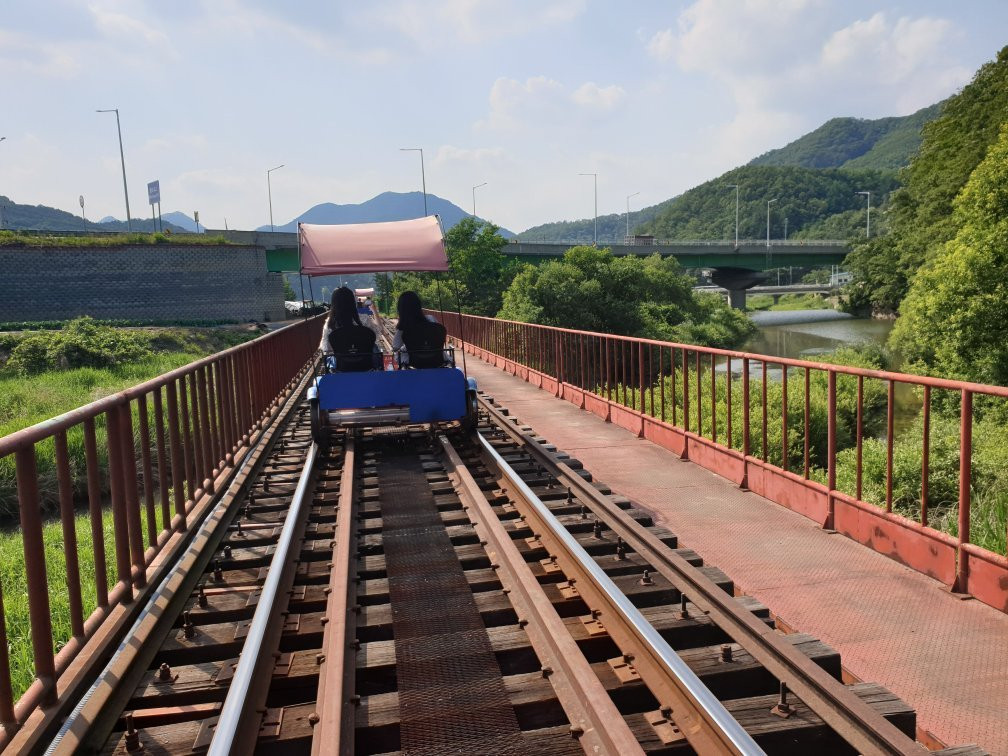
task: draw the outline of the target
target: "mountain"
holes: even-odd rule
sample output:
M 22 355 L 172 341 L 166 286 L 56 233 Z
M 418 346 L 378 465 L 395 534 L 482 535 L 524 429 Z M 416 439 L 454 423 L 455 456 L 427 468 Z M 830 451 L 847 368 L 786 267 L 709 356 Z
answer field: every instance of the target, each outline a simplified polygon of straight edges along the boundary
M 189 232 L 195 233 L 197 230 L 195 222 L 191 217 L 179 211 L 162 214 L 161 219 L 167 229 L 170 223 L 173 227 L 177 227 Z M 201 222 L 200 230 L 201 232 L 205 229 Z
M 289 223 L 274 226 L 276 231 L 295 232 L 298 222 L 321 224 L 345 224 L 404 220 L 421 217 L 424 211 L 424 198 L 421 192 L 398 193 L 394 192 L 385 192 L 359 204 L 343 204 L 323 203 L 310 208 Z M 429 213 L 439 215 L 446 231 L 470 214 L 455 204 L 436 195 L 427 193 L 427 209 Z M 500 234 L 509 239 L 516 234 L 501 227 Z M 269 231 L 271 226 L 260 226 L 257 231 Z
M 740 184 L 739 238 L 762 238 L 766 233 L 766 200 L 779 198 L 771 213 L 771 236 L 782 239 L 787 218 L 787 238 L 851 238 L 863 232 L 865 220 L 865 197 L 855 192 L 872 191 L 872 230 L 884 231 L 884 215 L 873 212 L 887 202 L 889 194 L 899 187 L 898 171 L 909 164 L 921 144 L 921 128 L 940 116 L 944 101 L 905 116 L 877 119 L 835 118 L 782 148 L 769 151 L 742 166 L 658 204 L 630 214 L 631 233 L 651 234 L 662 239 L 733 239 L 735 231 L 733 184 Z M 595 222 L 588 218 L 542 224 L 520 232 L 517 238 L 528 241 L 592 243 Z M 626 215 L 621 213 L 598 217 L 598 237 L 600 245 L 622 241 L 626 233 Z
M 2 214 L 2 228 L 10 230 L 30 230 L 68 232 L 92 231 L 127 231 L 127 222 L 107 216 L 98 222 L 90 220 L 85 221 L 82 217 L 62 210 L 42 205 L 25 205 L 12 202 L 8 197 L 0 196 L 0 214 Z M 134 231 L 151 232 L 153 228 L 151 219 L 133 218 L 132 225 Z M 164 222 L 164 229 L 177 233 L 188 230 L 172 223 Z
M 831 119 L 818 128 L 781 148 L 769 151 L 750 161 L 749 165 L 798 166 L 808 168 L 845 168 L 887 170 L 897 170 L 907 165 L 921 144 L 921 127 L 939 116 L 943 103 L 937 103 L 904 117 L 891 117 L 871 120 L 845 117 Z
M 523 241 L 572 242 L 591 244 L 594 238 L 594 218 L 569 221 L 562 221 L 547 223 L 532 227 L 518 234 L 518 238 Z M 621 243 L 626 235 L 627 225 L 627 217 L 625 213 L 603 215 L 598 217 L 598 243 Z M 630 215 L 630 229 L 632 234 L 638 228 L 650 224 L 659 213 L 676 199 L 672 198 L 659 204 L 632 211 Z

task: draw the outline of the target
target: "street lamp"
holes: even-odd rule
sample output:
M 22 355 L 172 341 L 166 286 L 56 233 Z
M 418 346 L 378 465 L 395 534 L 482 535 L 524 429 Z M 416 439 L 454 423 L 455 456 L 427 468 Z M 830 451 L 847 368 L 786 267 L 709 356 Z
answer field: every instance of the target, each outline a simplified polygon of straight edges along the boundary
M 592 176 L 594 180 L 594 246 L 598 247 L 597 206 L 597 173 L 579 173 L 580 176 Z
M 858 195 L 865 195 L 867 198 L 867 207 L 866 230 L 866 238 L 870 237 L 870 217 L 871 203 L 870 205 L 871 191 L 859 191 L 855 193 Z
M 271 180 L 270 173 L 279 169 L 285 167 L 285 163 L 280 165 L 266 171 L 267 180 L 268 196 L 270 222 L 271 232 L 275 232 L 272 209 L 271 192 Z
M 127 217 L 128 230 L 132 231 L 131 219 L 128 196 L 124 156 L 121 132 L 121 128 L 118 108 L 112 109 L 100 109 L 95 111 L 99 113 L 105 113 L 114 112 L 116 117 L 120 151 L 125 200 Z
M 626 200 L 627 204 L 626 227 L 626 242 L 624 243 L 629 243 L 630 232 L 629 219 L 630 209 L 629 200 L 634 197 L 640 194 L 640 192 L 636 192 L 629 195 L 628 194 Z
M 770 248 L 770 208 L 771 204 L 777 201 L 777 197 L 768 201 L 767 202 L 767 229 L 766 246 L 769 251 Z
M 2 230 L 4 226 L 3 221 L 2 209 L 2 205 L 0 205 L 0 230 Z M 7 139 L 4 135 L 3 137 L 0 137 L 0 142 L 1 142 Z
M 739 221 L 739 184 L 729 185 L 728 186 L 735 189 L 735 248 L 738 249 L 739 245 L 738 239 Z
M 475 193 L 476 189 L 480 188 L 487 185 L 487 181 L 480 184 L 472 186 L 473 210 L 472 214 L 475 219 L 476 216 L 476 195 Z
M 424 217 L 428 215 L 426 190 L 425 183 L 425 176 L 423 152 L 423 148 L 400 148 L 400 151 L 418 151 L 420 154 L 421 164 L 422 182 L 424 206 Z

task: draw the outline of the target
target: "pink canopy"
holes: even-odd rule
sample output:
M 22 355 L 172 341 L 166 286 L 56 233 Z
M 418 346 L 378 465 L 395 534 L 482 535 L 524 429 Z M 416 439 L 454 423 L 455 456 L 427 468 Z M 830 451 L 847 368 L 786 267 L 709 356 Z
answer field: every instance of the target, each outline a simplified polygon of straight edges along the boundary
M 397 271 L 448 271 L 448 266 L 443 233 L 437 215 L 418 219 L 390 222 L 334 225 L 298 224 L 301 272 L 310 275 Z

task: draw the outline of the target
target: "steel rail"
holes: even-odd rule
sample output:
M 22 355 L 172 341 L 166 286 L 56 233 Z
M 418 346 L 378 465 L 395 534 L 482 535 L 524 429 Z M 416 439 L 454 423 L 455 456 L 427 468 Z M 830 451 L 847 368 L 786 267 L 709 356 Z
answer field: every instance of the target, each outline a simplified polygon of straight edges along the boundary
M 445 457 L 445 468 L 485 546 L 488 556 L 498 569 L 501 582 L 521 620 L 528 620 L 525 629 L 542 666 L 543 675 L 548 678 L 571 724 L 571 731 L 587 753 L 628 755 L 644 753 L 642 748 L 567 629 L 559 615 L 499 520 L 477 482 L 445 435 L 439 434 L 438 439 Z
M 236 497 L 249 479 L 246 469 L 255 469 L 263 460 L 262 454 L 268 451 L 278 432 L 282 433 L 285 419 L 296 413 L 296 404 L 307 380 L 307 373 L 300 387 L 293 392 L 266 428 L 252 438 L 247 449 L 242 452 L 235 468 L 220 480 L 227 485 L 216 501 L 210 500 L 204 510 L 193 510 L 194 528 L 180 542 L 178 555 L 164 562 L 163 571 L 154 574 L 148 599 L 98 675 L 71 711 L 46 750 L 47 754 L 77 753 L 92 736 L 97 721 L 113 707 L 119 690 L 130 677 L 130 670 L 150 659 L 138 661 L 145 644 L 137 640 L 149 638 L 165 618 L 173 615 L 172 606 L 187 599 L 191 592 L 190 576 L 199 573 L 209 560 L 208 547 L 220 541 L 220 527 Z M 20 750 L 31 751 L 36 748 L 38 737 L 27 739 L 23 730 L 12 743 Z
M 619 626 L 634 643 L 634 652 L 647 655 L 647 659 L 637 658 L 634 664 L 645 683 L 664 705 L 671 703 L 663 698 L 663 692 L 672 698 L 672 718 L 692 747 L 700 753 L 721 753 L 754 755 L 765 754 L 748 733 L 663 638 L 523 480 L 484 437 L 478 433 L 477 438 L 486 455 L 513 489 L 525 500 L 529 512 L 542 528 L 540 538 L 550 535 L 551 541 L 559 546 L 571 570 L 587 578 L 591 595 L 606 607 L 593 607 L 600 611 L 598 618 L 613 636 L 613 624 Z M 580 586 L 579 593 L 587 589 Z
M 278 638 L 282 630 L 282 624 L 275 621 L 280 599 L 292 583 L 298 558 L 299 536 L 303 531 L 306 511 L 306 500 L 310 500 L 310 484 L 313 479 L 318 447 L 314 442 L 309 450 L 274 552 L 233 678 L 219 715 L 213 738 L 208 750 L 209 756 L 226 756 L 233 753 L 251 753 L 258 734 L 260 711 L 273 669 L 273 649 L 270 642 Z
M 316 756 L 324 753 L 353 754 L 355 709 L 348 700 L 354 693 L 356 670 L 351 642 L 355 640 L 356 626 L 355 602 L 358 585 L 352 577 L 352 562 L 355 556 L 356 530 L 355 450 L 353 437 L 348 433 L 345 444 L 334 535 L 332 561 L 326 610 L 316 709 L 318 720 L 313 730 L 311 753 Z
M 484 399 L 480 398 L 480 404 L 500 428 L 567 487 L 636 552 L 735 641 L 800 699 L 830 727 L 862 754 L 896 754 L 920 756 L 928 751 L 902 732 L 843 685 L 749 612 L 739 607 L 735 601 L 712 581 L 650 533 L 629 522 L 622 510 L 607 496 L 602 494 L 567 465 L 551 456 L 534 440 Z

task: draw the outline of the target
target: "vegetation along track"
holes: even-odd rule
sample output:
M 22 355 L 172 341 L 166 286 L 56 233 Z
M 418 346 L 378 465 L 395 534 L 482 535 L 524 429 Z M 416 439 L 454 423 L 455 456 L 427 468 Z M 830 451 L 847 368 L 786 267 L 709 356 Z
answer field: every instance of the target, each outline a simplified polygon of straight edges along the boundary
M 579 469 L 581 465 L 533 436 L 483 397 L 477 434 L 408 428 L 360 431 L 323 450 L 311 444 L 305 404 L 294 407 L 267 455 L 223 516 L 210 519 L 177 600 L 157 606 L 160 619 L 125 644 L 133 662 L 93 688 L 50 747 L 52 753 L 440 753 L 810 753 L 917 753 L 914 710 L 877 684 L 841 685 L 839 654 L 807 635 L 782 635 L 772 628 L 767 609 L 747 597 L 733 597 L 731 580 L 687 549 L 677 549 L 676 537 Z

